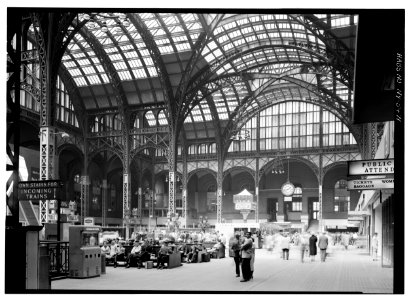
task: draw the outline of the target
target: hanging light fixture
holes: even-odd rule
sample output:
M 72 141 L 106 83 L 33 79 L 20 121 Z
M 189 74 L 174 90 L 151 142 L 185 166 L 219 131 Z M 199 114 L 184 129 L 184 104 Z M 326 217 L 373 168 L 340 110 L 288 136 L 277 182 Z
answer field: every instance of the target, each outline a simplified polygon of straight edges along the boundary
M 285 172 L 283 164 L 281 159 L 278 157 L 274 162 L 272 168 L 272 173 L 275 174 L 284 174 Z
M 109 31 L 108 24 L 107 26 L 107 21 L 111 19 L 115 21 L 115 23 L 111 25 L 111 23 L 109 26 L 114 28 L 114 32 L 121 32 L 123 27 L 121 26 L 126 27 L 130 26 L 130 22 L 125 13 L 120 13 L 116 14 L 112 13 L 85 13 L 81 15 L 85 21 L 88 21 L 87 24 L 88 29 L 95 29 L 97 23 L 101 23 L 101 25 L 100 30 L 105 33 Z
M 101 27 L 101 31 L 105 33 L 108 32 L 108 29 L 106 21 L 103 21 Z

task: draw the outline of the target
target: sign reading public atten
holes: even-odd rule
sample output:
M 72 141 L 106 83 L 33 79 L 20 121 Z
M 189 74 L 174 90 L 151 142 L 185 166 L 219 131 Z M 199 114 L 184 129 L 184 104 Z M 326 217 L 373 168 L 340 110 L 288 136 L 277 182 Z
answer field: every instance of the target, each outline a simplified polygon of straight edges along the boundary
M 58 188 L 64 186 L 60 180 L 44 180 L 42 181 L 23 181 L 18 183 L 19 200 L 55 200 L 58 196 Z
M 378 160 L 368 160 L 352 161 L 348 161 L 348 169 L 349 175 L 375 175 L 394 174 L 394 159 L 380 159 Z
M 386 178 L 382 179 L 376 179 L 354 180 L 349 180 L 347 183 L 347 189 L 350 190 L 364 190 L 385 189 L 393 189 L 394 187 L 394 178 Z

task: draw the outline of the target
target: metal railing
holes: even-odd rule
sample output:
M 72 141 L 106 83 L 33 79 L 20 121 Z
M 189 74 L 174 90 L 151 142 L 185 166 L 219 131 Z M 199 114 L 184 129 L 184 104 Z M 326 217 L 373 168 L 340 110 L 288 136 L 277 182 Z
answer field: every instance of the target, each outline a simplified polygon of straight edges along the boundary
M 40 246 L 47 246 L 47 252 L 50 258 L 49 273 L 51 280 L 63 277 L 67 277 L 69 274 L 69 242 L 49 241 L 41 241 Z

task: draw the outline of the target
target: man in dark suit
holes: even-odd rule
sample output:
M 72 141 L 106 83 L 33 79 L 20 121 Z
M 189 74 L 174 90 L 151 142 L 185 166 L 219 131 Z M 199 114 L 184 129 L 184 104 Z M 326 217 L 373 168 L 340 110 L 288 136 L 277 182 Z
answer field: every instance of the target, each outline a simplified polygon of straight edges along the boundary
M 323 232 L 320 236 L 318 240 L 318 247 L 320 248 L 320 252 L 321 262 L 325 262 L 326 255 L 326 251 L 328 246 L 328 237 L 326 236 L 326 232 Z
M 242 273 L 243 279 L 239 282 L 246 282 L 250 280 L 252 276 L 251 273 L 251 269 L 250 262 L 252 255 L 252 244 L 253 244 L 250 232 L 246 232 L 244 243 L 241 246 L 242 269 Z

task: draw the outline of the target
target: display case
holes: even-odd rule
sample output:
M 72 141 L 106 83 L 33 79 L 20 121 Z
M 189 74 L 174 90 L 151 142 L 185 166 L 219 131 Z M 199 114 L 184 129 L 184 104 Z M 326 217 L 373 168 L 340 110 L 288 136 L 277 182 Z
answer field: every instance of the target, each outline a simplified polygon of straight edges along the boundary
M 71 278 L 84 278 L 100 276 L 101 272 L 101 251 L 98 242 L 100 227 L 96 226 L 76 225 L 76 226 L 69 226 L 70 258 L 69 273 Z

